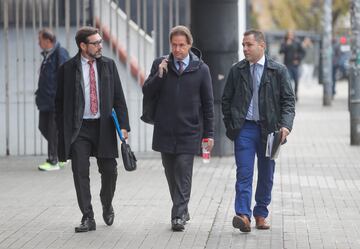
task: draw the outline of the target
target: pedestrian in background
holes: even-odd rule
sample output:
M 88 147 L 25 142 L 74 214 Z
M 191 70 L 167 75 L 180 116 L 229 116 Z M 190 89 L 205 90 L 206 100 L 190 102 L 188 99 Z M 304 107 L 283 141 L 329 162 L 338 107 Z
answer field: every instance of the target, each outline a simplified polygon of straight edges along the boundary
M 339 69 L 340 68 L 339 63 L 341 55 L 341 49 L 340 44 L 335 37 L 332 40 L 332 95 L 333 99 L 336 93 L 336 78 L 337 72 Z
M 226 134 L 235 144 L 236 178 L 235 215 L 233 219 L 233 226 L 243 232 L 251 232 L 250 224 L 252 215 L 255 219 L 257 229 L 269 229 L 270 225 L 265 220 L 269 215 L 268 205 L 270 205 L 275 165 L 275 161 L 265 156 L 267 135 L 277 130 L 281 132 L 281 142 L 283 143 L 291 131 L 295 114 L 295 99 L 289 76 L 286 68 L 265 55 L 265 38 L 263 32 L 256 30 L 248 30 L 244 34 L 242 45 L 245 59 L 232 66 L 228 75 L 222 98 L 222 106 L 223 118 L 226 129 Z M 257 185 L 255 195 L 255 205 L 252 213 L 251 204 L 255 154 L 257 158 L 257 166 L 258 170 Z
M 296 39 L 293 30 L 288 30 L 281 45 L 279 53 L 284 55 L 284 64 L 285 64 L 294 83 L 294 87 L 296 100 L 298 100 L 298 90 L 300 71 L 300 65 L 302 60 L 305 56 L 305 51 L 301 43 Z
M 83 27 L 78 30 L 75 38 L 79 51 L 76 55 L 60 67 L 58 75 L 58 88 L 56 98 L 56 118 L 59 129 L 59 160 L 66 160 L 71 158 L 73 175 L 79 207 L 82 213 L 81 224 L 75 228 L 75 232 L 87 232 L 96 229 L 96 225 L 91 200 L 89 171 L 90 163 L 90 156 L 96 157 L 101 179 L 101 186 L 100 195 L 103 212 L 103 219 L 108 226 L 112 225 L 114 220 L 114 210 L 112 204 L 117 178 L 117 163 L 115 159 L 118 155 L 118 150 L 116 132 L 112 117 L 112 109 L 115 109 L 123 135 L 127 139 L 130 128 L 127 108 L 118 72 L 114 61 L 102 55 L 102 39 L 98 30 L 92 27 Z
M 189 29 L 184 26 L 175 26 L 170 33 L 170 41 L 171 53 L 154 60 L 150 74 L 143 86 L 143 95 L 151 98 L 159 98 L 156 107 L 152 149 L 161 152 L 162 163 L 164 167 L 171 197 L 173 204 L 171 214 L 171 226 L 173 231 L 183 231 L 186 223 L 190 218 L 188 207 L 191 190 L 194 155 L 199 153 L 201 141 L 205 138 L 209 139 L 207 148 L 210 152 L 214 143 L 214 114 L 212 82 L 208 66 L 203 61 L 199 50 L 192 47 L 193 39 Z
M 39 45 L 42 50 L 41 55 L 42 53 L 43 58 L 40 69 L 38 84 L 38 88 L 35 93 L 36 96 L 35 101 L 39 111 L 39 129 L 41 133 L 47 141 L 48 145 L 48 157 L 45 163 L 39 165 L 37 169 L 44 171 L 58 170 L 66 164 L 58 161 L 57 147 L 58 143 L 57 132 L 57 128 L 55 120 L 55 100 L 57 85 L 57 73 L 60 66 L 62 64 L 69 59 L 69 56 L 67 50 L 61 46 L 53 32 L 47 28 L 39 30 L 38 37 Z

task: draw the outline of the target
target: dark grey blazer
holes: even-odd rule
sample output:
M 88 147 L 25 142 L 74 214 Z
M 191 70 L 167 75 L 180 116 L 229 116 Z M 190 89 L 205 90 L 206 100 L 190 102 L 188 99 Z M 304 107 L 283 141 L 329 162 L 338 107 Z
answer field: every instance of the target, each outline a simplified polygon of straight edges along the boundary
M 286 127 L 291 131 L 295 114 L 295 98 L 288 72 L 285 66 L 271 59 L 266 57 L 265 66 L 261 80 L 259 91 L 259 110 L 262 132 L 262 141 L 266 143 L 267 134 L 275 131 L 282 127 Z M 252 96 L 252 86 L 249 62 L 244 59 L 236 64 L 230 69 L 225 86 L 222 98 L 222 105 L 223 119 L 226 129 L 226 135 L 232 140 L 234 140 L 243 126 Z

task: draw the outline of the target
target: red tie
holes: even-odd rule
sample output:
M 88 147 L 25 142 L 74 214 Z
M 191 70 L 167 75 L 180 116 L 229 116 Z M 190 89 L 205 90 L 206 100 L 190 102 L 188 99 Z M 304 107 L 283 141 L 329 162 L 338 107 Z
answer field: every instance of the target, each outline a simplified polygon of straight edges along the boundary
M 93 66 L 93 62 L 95 61 L 88 61 L 88 63 L 90 66 L 90 71 L 89 69 L 90 75 L 90 110 L 93 115 L 96 115 L 98 111 L 98 104 L 97 95 L 96 84 L 95 71 Z

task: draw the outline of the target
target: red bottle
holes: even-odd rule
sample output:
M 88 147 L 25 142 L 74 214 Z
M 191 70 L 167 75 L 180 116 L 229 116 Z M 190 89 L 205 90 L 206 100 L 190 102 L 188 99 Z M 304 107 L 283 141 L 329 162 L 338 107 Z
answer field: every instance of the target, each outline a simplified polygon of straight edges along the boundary
M 208 138 L 204 138 L 202 141 L 202 155 L 203 163 L 210 163 L 210 151 L 205 148 L 208 146 L 208 142 L 209 142 Z

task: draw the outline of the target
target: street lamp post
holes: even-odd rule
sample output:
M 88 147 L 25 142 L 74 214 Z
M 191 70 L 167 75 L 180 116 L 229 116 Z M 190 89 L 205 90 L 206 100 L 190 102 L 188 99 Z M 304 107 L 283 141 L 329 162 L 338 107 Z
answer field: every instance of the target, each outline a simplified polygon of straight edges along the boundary
M 350 66 L 349 94 L 350 114 L 350 127 L 351 137 L 350 141 L 351 145 L 360 145 L 360 15 L 360 0 L 352 0 L 350 9 L 351 13 L 351 54 L 352 54 Z
M 324 3 L 323 26 L 324 32 L 323 30 L 322 49 L 322 60 L 323 96 L 323 106 L 331 106 L 332 96 L 332 42 L 332 0 L 325 0 Z

